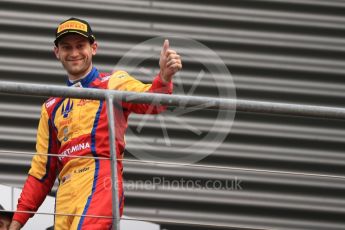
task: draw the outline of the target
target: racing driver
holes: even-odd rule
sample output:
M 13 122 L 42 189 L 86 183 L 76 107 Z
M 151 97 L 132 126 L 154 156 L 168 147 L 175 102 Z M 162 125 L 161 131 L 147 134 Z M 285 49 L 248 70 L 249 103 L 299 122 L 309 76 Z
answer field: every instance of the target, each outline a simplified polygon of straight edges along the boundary
M 29 174 L 18 202 L 17 209 L 10 226 L 10 230 L 20 229 L 38 208 L 42 203 L 54 184 L 56 177 L 60 180 L 56 196 L 54 230 L 82 230 L 110 229 L 112 225 L 112 218 L 96 218 L 91 216 L 112 216 L 112 208 L 110 170 L 110 160 L 98 159 L 98 157 L 109 157 L 110 153 L 108 135 L 108 127 L 105 101 L 54 97 L 49 99 L 43 104 L 38 129 L 36 148 L 37 152 L 33 158 Z M 175 51 L 170 49 L 168 40 L 164 41 L 159 61 L 160 71 L 150 84 L 144 84 L 132 77 L 126 71 L 116 71 L 111 74 L 101 73 L 92 65 L 92 58 L 96 53 L 98 45 L 89 24 L 85 21 L 77 18 L 71 18 L 59 24 L 56 30 L 56 35 L 54 51 L 57 59 L 61 62 L 68 75 L 67 85 L 77 87 L 171 94 L 173 86 L 171 81 L 174 74 L 182 68 L 181 58 Z M 119 102 L 113 106 L 116 112 L 115 122 L 116 126 L 116 145 L 117 159 L 122 159 L 125 146 L 124 136 L 127 126 L 127 119 L 130 113 L 158 113 L 166 109 L 160 105 L 138 104 Z M 120 211 L 122 216 L 124 202 L 122 178 L 122 160 L 117 162 L 119 181 L 117 191 L 119 195 Z M 74 156 L 88 156 L 89 158 L 79 158 Z M 47 153 L 58 154 L 58 158 Z

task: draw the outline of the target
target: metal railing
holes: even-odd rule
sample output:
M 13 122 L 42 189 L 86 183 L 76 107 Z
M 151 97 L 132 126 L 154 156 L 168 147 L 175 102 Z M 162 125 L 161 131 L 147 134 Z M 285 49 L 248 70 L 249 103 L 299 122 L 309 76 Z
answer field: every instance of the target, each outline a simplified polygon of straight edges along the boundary
M 176 95 L 170 95 L 151 93 L 139 93 L 124 91 L 106 90 L 98 89 L 66 87 L 64 86 L 49 86 L 34 84 L 27 84 L 1 81 L 0 84 L 0 93 L 15 94 L 21 94 L 35 96 L 46 96 L 92 99 L 106 101 L 108 120 L 110 148 L 111 171 L 112 185 L 112 201 L 114 205 L 112 207 L 112 217 L 101 217 L 104 218 L 113 218 L 113 229 L 120 230 L 119 196 L 116 190 L 117 182 L 117 166 L 116 148 L 115 141 L 115 122 L 114 118 L 115 114 L 113 107 L 114 100 L 119 100 L 127 102 L 136 103 L 159 104 L 178 107 L 182 104 L 185 107 L 192 107 L 202 109 L 225 110 L 229 110 L 245 112 L 266 113 L 283 115 L 304 116 L 328 119 L 340 119 L 345 120 L 345 108 L 327 107 L 294 104 L 274 103 L 270 102 L 250 101 L 231 99 L 223 99 L 207 97 L 184 96 Z M 58 156 L 55 154 L 49 154 L 53 156 Z
M 284 115 L 303 116 L 330 119 L 345 119 L 345 108 L 306 105 L 282 103 L 277 103 L 256 101 L 228 99 L 194 96 L 168 95 L 164 94 L 138 93 L 126 91 L 105 90 L 85 88 L 72 88 L 64 86 L 49 86 L 34 84 L 30 84 L 7 82 L 2 81 L 0 84 L 0 92 L 12 94 L 22 94 L 36 96 L 44 96 L 67 97 L 104 100 L 108 97 L 118 100 L 134 103 L 162 104 L 170 106 L 180 106 L 181 104 L 185 107 L 200 107 L 200 109 L 234 110 L 242 112 L 267 113 L 271 114 Z

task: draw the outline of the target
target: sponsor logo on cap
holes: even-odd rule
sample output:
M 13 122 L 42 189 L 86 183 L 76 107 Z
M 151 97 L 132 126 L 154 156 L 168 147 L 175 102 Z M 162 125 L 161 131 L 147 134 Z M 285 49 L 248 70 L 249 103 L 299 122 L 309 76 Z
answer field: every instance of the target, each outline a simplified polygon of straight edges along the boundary
M 68 21 L 60 25 L 59 25 L 57 33 L 59 33 L 65 30 L 71 30 L 69 29 L 80 30 L 86 32 L 87 32 L 87 25 L 81 22 L 73 20 L 69 21 Z

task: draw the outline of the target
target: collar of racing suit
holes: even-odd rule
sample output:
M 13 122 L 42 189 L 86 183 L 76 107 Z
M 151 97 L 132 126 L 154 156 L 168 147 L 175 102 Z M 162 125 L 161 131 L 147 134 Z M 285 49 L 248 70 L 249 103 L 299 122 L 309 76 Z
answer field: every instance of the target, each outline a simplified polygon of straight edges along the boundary
M 90 83 L 94 81 L 99 75 L 99 74 L 98 70 L 94 67 L 93 67 L 89 74 L 83 78 L 74 82 L 72 82 L 69 80 L 67 80 L 67 84 L 68 86 L 72 86 L 79 87 L 88 88 Z

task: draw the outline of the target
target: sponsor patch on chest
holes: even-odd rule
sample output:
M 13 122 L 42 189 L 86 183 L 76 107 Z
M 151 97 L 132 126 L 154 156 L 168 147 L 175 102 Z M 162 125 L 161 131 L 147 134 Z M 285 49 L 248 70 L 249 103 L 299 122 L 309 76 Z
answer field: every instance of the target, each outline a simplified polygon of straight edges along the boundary
M 87 167 L 83 167 L 85 168 L 76 169 L 75 168 L 74 173 L 82 173 L 87 171 L 91 168 Z
M 56 101 L 55 97 L 54 99 L 50 100 L 51 101 L 46 102 L 46 107 L 47 109 L 53 105 Z
M 80 99 L 80 100 L 77 104 L 77 106 L 83 106 L 93 101 L 94 100 L 84 99 Z
M 66 157 L 72 154 L 82 150 L 90 149 L 90 145 L 89 142 L 84 142 L 86 143 L 80 143 L 72 146 L 66 149 L 60 154 L 62 156 L 59 156 L 59 160 L 61 161 L 62 160 Z

